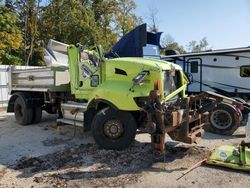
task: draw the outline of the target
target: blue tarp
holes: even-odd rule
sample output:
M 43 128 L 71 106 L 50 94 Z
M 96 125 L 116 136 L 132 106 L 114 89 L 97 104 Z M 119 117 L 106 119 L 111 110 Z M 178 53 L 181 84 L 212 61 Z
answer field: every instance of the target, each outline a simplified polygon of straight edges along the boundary
M 106 55 L 106 57 L 110 58 L 114 58 L 118 56 L 121 57 L 143 57 L 143 47 L 147 45 L 148 44 L 156 45 L 160 47 L 161 49 L 160 42 L 160 37 L 162 33 L 162 32 L 153 33 L 149 32 L 147 32 L 146 28 L 146 24 L 142 24 L 131 31 L 127 34 L 122 37 Z

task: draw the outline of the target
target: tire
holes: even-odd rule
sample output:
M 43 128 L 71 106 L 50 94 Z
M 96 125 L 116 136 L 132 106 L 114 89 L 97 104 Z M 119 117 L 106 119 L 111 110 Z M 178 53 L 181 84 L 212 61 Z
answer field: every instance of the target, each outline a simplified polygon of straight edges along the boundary
M 240 123 L 241 126 L 246 126 L 248 122 L 249 116 L 248 112 L 247 114 L 244 114 L 242 113 L 243 118 L 241 122 Z
M 85 113 L 84 111 L 84 132 L 90 131 L 91 130 L 91 126 L 94 118 L 97 112 L 97 110 L 93 108 L 88 109 Z
M 96 114 L 93 120 L 92 125 L 92 131 L 94 139 L 98 145 L 102 148 L 107 149 L 121 150 L 126 148 L 129 147 L 134 140 L 135 138 L 137 126 L 136 122 L 133 116 L 128 112 L 116 110 L 112 110 L 114 109 L 108 107 L 103 109 Z
M 211 111 L 209 117 L 210 124 L 209 129 L 211 132 L 224 135 L 232 135 L 239 126 L 239 123 L 235 114 L 236 114 L 236 111 L 233 106 L 226 104 L 222 104 L 224 103 L 220 104 Z
M 39 107 L 34 107 L 33 110 L 33 114 L 32 123 L 34 123 L 35 124 L 40 122 L 42 117 L 42 107 L 38 106 Z
M 31 107 L 28 107 L 26 103 L 25 102 L 24 98 L 20 97 L 19 97 L 15 100 L 14 107 L 15 118 L 18 124 L 22 125 L 26 125 L 31 124 L 33 116 L 33 111 Z
M 249 114 L 245 112 L 245 114 L 242 110 L 242 119 L 240 123 L 242 123 L 239 125 L 243 126 L 246 126 L 248 122 Z M 243 99 L 238 97 L 234 97 L 232 98 L 239 102 L 244 103 L 245 103 L 247 102 Z

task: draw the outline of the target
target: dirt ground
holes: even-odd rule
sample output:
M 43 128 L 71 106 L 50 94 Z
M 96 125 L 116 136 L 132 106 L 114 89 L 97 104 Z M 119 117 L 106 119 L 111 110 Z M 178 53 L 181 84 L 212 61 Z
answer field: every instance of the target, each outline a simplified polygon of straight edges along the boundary
M 83 133 L 81 128 L 77 128 L 75 137 L 74 135 L 74 126 L 65 126 L 57 127 L 55 121 L 55 116 L 45 114 L 41 123 L 35 125 L 23 126 L 16 124 L 14 119 L 13 114 L 7 115 L 1 112 L 0 117 L 0 188 L 13 187 L 121 187 L 228 187 L 250 187 L 250 173 L 241 172 L 218 167 L 203 165 L 195 169 L 181 178 L 183 172 L 194 164 L 208 156 L 210 151 L 217 146 L 228 144 L 236 144 L 243 140 L 250 140 L 245 138 L 244 131 L 244 127 L 240 127 L 234 136 L 222 136 L 208 133 L 200 140 L 198 144 L 189 145 L 172 141 L 168 138 L 166 144 L 167 151 L 164 158 L 156 159 L 151 150 L 150 141 L 150 136 L 147 134 L 141 134 L 137 135 L 136 140 L 131 147 L 122 151 L 101 150 L 94 142 L 91 133 Z

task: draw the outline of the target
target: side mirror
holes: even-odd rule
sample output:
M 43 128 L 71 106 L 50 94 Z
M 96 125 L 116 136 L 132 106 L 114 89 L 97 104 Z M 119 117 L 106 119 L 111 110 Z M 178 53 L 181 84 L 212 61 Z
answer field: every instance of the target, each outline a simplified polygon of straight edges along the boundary
M 90 85 L 92 87 L 97 87 L 99 84 L 99 75 L 93 75 L 91 76 Z

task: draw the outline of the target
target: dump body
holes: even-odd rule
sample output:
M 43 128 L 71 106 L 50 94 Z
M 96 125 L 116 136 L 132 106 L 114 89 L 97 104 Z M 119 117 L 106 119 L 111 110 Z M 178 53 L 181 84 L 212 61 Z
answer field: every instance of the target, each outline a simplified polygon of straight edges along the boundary
M 48 92 L 55 92 L 70 91 L 69 83 L 70 81 L 69 76 L 69 72 L 67 67 L 40 67 L 35 69 L 19 70 L 15 70 L 15 66 L 11 66 L 9 70 L 9 90 L 12 93 L 16 91 L 21 91 Z

